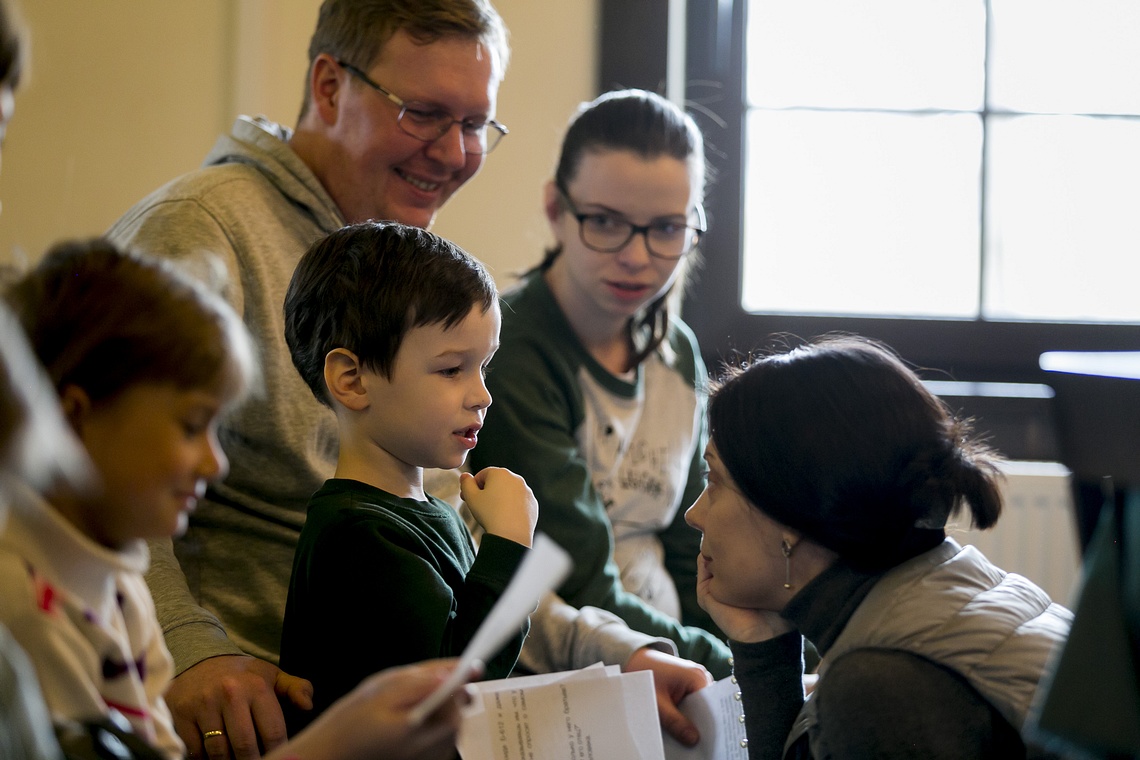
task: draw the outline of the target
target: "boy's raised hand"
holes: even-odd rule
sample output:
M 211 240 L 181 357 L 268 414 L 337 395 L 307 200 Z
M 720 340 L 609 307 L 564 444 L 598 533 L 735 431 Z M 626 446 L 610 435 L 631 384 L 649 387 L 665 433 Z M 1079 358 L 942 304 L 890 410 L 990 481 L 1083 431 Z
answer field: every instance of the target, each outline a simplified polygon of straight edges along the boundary
M 475 474 L 462 473 L 460 477 L 460 494 L 476 520 L 486 533 L 496 535 L 526 546 L 531 546 L 538 513 L 538 504 L 530 488 L 522 477 L 504 468 L 488 467 Z

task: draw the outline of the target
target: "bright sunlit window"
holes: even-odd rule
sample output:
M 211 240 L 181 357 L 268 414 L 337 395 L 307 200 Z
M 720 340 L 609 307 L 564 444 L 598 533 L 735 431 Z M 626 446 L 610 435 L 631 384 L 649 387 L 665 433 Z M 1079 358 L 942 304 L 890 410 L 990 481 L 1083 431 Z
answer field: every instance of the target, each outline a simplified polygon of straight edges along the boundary
M 1127 0 L 863 0 L 749 0 L 746 35 L 746 131 L 742 306 L 749 312 L 931 318 L 1089 322 L 1140 322 L 1140 22 L 1140 4 Z

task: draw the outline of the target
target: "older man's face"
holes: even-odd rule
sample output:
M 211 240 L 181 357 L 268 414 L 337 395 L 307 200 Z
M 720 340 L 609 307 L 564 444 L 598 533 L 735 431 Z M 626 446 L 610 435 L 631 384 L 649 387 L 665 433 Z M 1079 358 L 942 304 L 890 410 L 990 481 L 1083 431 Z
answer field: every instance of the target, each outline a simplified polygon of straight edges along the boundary
M 337 121 L 330 134 L 340 153 L 339 159 L 324 168 L 323 182 L 349 223 L 372 219 L 387 219 L 428 228 L 439 208 L 482 167 L 483 155 L 465 153 L 458 123 L 436 141 L 424 142 L 403 132 L 397 124 L 399 106 L 345 70 L 345 83 L 338 92 Z M 368 77 L 404 101 L 415 102 L 448 113 L 454 119 L 493 119 L 499 82 L 488 50 L 474 39 L 451 37 L 420 45 L 401 30 L 385 44 L 377 61 L 365 69 L 367 63 L 349 62 L 364 69 Z

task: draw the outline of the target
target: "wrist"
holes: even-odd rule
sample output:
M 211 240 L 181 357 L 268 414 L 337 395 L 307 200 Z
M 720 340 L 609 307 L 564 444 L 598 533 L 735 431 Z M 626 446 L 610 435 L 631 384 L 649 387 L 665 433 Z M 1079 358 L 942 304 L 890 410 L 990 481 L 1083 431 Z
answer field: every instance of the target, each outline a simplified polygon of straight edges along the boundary
M 741 625 L 728 629 L 723 629 L 725 633 L 731 640 L 743 643 L 757 643 L 773 639 L 795 630 L 794 624 L 776 613 L 760 613 L 754 620 L 745 625 Z

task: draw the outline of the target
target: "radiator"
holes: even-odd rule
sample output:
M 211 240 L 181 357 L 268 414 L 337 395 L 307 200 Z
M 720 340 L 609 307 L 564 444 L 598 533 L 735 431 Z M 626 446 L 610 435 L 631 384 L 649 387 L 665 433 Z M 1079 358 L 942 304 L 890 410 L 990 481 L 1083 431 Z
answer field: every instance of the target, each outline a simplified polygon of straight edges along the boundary
M 1069 470 L 1059 463 L 1012 461 L 1001 466 L 1005 476 L 1003 485 L 1004 511 L 996 526 L 986 531 L 971 530 L 968 512 L 964 511 L 955 518 L 957 525 L 948 525 L 948 534 L 962 544 L 973 544 L 996 565 L 1008 571 L 1024 575 L 1046 591 L 1056 601 L 1070 606 L 1079 579 L 1080 565 L 1079 543 Z

